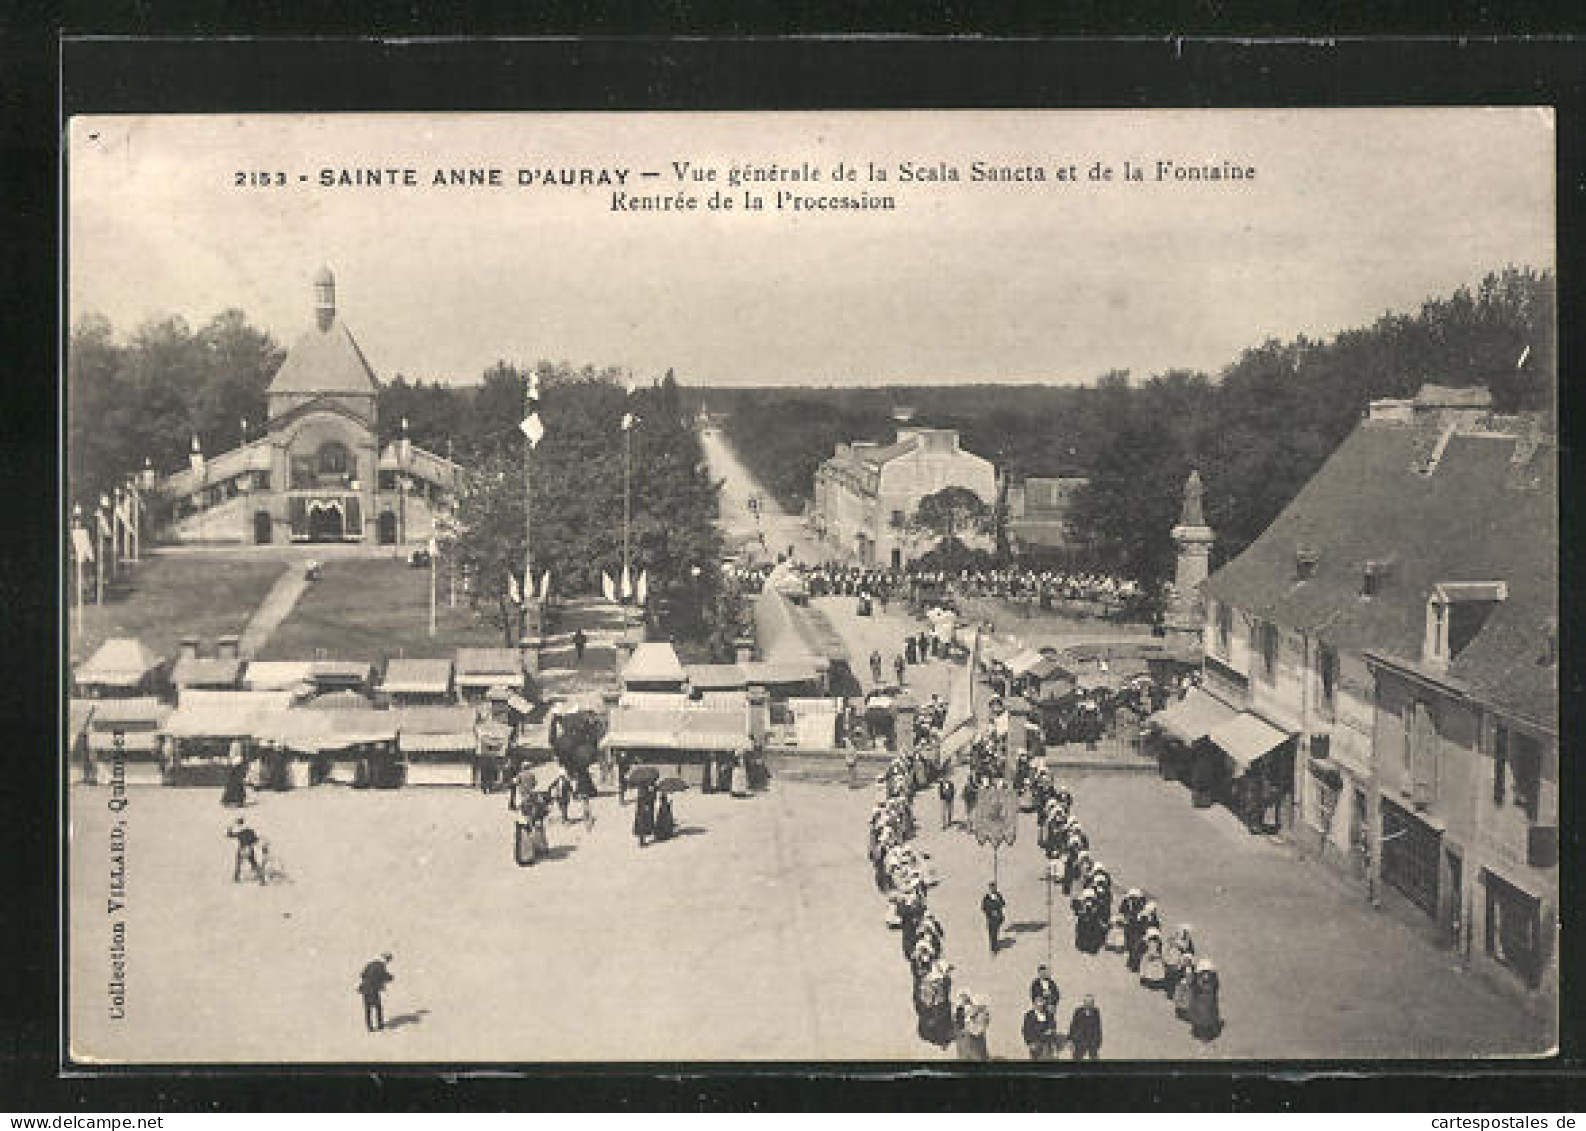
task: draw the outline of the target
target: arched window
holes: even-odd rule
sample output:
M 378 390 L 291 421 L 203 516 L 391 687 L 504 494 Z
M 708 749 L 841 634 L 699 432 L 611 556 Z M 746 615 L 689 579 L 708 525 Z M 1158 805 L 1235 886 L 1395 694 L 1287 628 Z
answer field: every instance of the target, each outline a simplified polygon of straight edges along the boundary
M 320 475 L 348 475 L 351 470 L 351 454 L 343 444 L 333 441 L 321 444 L 317 454 L 318 470 Z

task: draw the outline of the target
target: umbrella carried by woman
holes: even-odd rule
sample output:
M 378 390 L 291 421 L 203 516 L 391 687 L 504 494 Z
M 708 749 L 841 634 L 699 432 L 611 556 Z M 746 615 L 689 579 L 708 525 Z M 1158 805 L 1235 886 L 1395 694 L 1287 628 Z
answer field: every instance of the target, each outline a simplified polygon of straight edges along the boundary
M 687 789 L 688 785 L 682 778 L 672 777 L 660 781 L 655 788 L 656 805 L 655 814 L 654 837 L 656 841 L 669 840 L 676 832 L 676 823 L 670 795 Z

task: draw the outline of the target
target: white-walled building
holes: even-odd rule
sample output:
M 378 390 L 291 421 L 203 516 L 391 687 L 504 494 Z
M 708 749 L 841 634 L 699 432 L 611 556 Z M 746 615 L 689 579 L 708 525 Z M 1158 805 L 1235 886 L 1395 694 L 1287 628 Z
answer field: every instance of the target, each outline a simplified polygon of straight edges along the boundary
M 901 528 L 914 515 L 920 500 L 948 487 L 962 487 L 974 493 L 989 508 L 995 506 L 997 494 L 996 470 L 990 461 L 961 448 L 957 430 L 900 426 L 894 443 L 857 442 L 838 445 L 836 453 L 816 470 L 814 519 L 824 536 L 847 551 L 859 563 L 898 567 L 933 548 L 930 536 L 911 535 Z M 966 544 L 990 546 L 989 536 L 963 536 Z

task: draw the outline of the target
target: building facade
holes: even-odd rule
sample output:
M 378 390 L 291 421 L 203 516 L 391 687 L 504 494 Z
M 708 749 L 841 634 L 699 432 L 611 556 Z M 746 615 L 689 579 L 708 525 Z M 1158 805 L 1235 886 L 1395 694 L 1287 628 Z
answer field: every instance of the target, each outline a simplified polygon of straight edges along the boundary
M 177 541 L 250 543 L 331 542 L 394 544 L 426 541 L 435 531 L 435 515 L 450 507 L 459 483 L 457 466 L 400 438 L 379 450 L 377 408 L 378 380 L 352 334 L 337 314 L 335 281 L 329 270 L 323 268 L 314 280 L 314 325 L 294 343 L 267 391 L 268 417 L 265 436 L 213 457 L 202 452 L 196 436 L 189 467 L 160 480 L 157 488 L 171 501 L 172 519 L 163 537 Z
M 1390 896 L 1422 915 L 1445 943 L 1529 992 L 1556 993 L 1557 843 L 1557 499 L 1554 444 L 1531 419 L 1496 416 L 1483 392 L 1427 387 L 1413 400 L 1380 402 L 1259 539 L 1208 579 L 1203 691 L 1228 710 L 1251 710 L 1292 738 L 1293 837 L 1317 857 L 1357 879 L 1373 897 Z
M 1008 533 L 1012 545 L 1022 552 L 1075 549 L 1078 544 L 1070 519 L 1075 496 L 1089 481 L 1082 477 L 1061 477 L 1053 478 L 1031 477 L 1018 484 L 1010 484 L 1007 497 Z
M 887 445 L 871 442 L 839 444 L 834 455 L 818 468 L 815 477 L 814 519 L 821 534 L 862 564 L 898 567 L 933 547 L 931 536 L 910 532 L 905 526 L 915 513 L 921 499 L 949 487 L 961 487 L 974 493 L 990 509 L 997 500 L 997 475 L 991 462 L 960 447 L 957 430 L 900 426 L 894 443 Z M 960 539 L 970 545 L 990 546 L 989 535 L 964 533 Z

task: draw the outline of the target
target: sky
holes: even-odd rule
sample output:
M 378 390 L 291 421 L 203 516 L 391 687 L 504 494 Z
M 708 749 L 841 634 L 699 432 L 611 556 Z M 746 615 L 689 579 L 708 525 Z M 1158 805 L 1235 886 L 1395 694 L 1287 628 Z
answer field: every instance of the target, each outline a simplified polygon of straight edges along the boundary
M 180 315 L 194 327 L 235 306 L 287 346 L 313 324 L 311 278 L 325 264 L 336 274 L 338 309 L 379 375 L 472 382 L 495 361 L 565 360 L 704 385 L 1073 382 L 1122 368 L 1141 378 L 1175 367 L 1215 373 L 1265 338 L 1324 337 L 1450 292 L 1508 264 L 1554 267 L 1554 118 L 1540 108 L 1258 111 L 1012 111 L 702 114 L 543 114 L 158 116 L 73 118 L 68 130 L 68 299 L 71 318 L 100 312 L 124 335 L 148 319 Z M 819 182 L 750 184 L 767 207 L 753 212 L 724 180 L 734 166 L 765 170 L 817 169 Z M 797 197 L 892 197 L 895 208 L 810 211 L 776 207 L 778 191 Z M 322 171 L 412 169 L 416 185 L 321 186 Z M 1155 180 L 1159 162 L 1256 170 L 1242 180 Z M 696 198 L 696 211 L 619 211 L 612 196 L 674 197 L 680 189 Z M 1043 171 L 1046 181 L 972 181 L 971 163 Z M 494 169 L 500 186 L 435 186 L 435 171 Z M 545 170 L 557 176 L 627 172 L 627 184 L 544 185 Z M 900 183 L 904 163 L 961 179 Z M 860 173 L 852 182 L 831 179 L 839 162 Z M 707 207 L 715 192 L 735 201 L 729 212 Z M 1124 181 L 1124 161 L 1143 169 L 1146 180 Z

